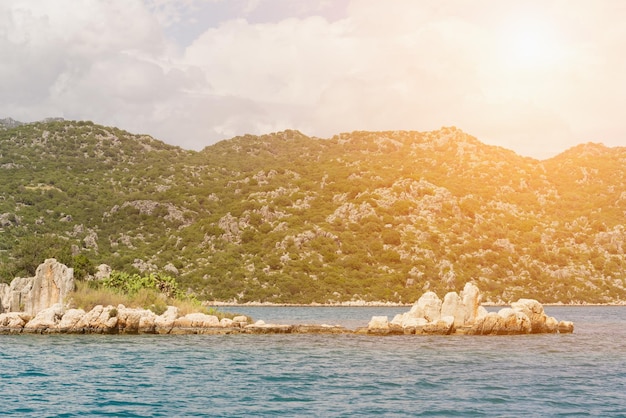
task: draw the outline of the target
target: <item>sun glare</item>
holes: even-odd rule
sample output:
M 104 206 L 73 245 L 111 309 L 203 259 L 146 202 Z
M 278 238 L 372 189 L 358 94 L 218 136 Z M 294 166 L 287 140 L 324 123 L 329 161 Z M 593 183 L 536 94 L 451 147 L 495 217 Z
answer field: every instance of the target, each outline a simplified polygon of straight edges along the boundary
M 537 70 L 548 69 L 554 65 L 558 59 L 559 54 L 559 50 L 555 28 L 546 23 L 532 20 L 518 20 L 513 22 L 504 29 L 505 35 L 502 39 L 503 54 L 508 65 L 517 69 L 530 70 Z

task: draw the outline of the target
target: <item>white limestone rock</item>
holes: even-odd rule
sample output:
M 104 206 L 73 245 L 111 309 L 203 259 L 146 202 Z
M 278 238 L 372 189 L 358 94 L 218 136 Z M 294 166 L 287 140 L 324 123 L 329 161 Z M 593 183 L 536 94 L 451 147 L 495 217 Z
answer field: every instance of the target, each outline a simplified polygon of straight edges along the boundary
M 74 330 L 77 324 L 82 318 L 85 314 L 85 311 L 82 309 L 68 309 L 63 316 L 58 324 L 57 323 L 56 329 L 60 332 L 70 332 Z
M 437 321 L 441 317 L 441 313 L 442 301 L 434 292 L 430 291 L 423 294 L 413 306 L 410 311 L 411 315 L 415 317 L 423 317 L 429 322 Z
M 368 330 L 378 330 L 385 331 L 389 330 L 389 326 L 388 317 L 386 316 L 373 316 L 369 322 L 368 325 Z
M 179 308 L 172 306 L 168 306 L 165 312 L 155 318 L 155 329 L 157 333 L 161 334 L 165 334 L 169 333 L 172 329 L 174 325 L 175 320 L 179 317 Z
M 25 330 L 37 330 L 41 331 L 45 330 L 49 328 L 54 328 L 59 323 L 65 312 L 64 306 L 60 302 L 50 307 L 42 310 L 37 313 L 24 327 Z
M 215 327 L 220 327 L 219 319 L 214 315 L 209 315 L 202 313 L 190 313 L 174 321 L 174 327 L 188 328 L 192 328 Z
M 11 329 L 22 329 L 31 318 L 31 316 L 25 313 L 21 312 L 8 312 L 0 314 L 0 327 L 3 327 Z
M 457 327 L 463 326 L 465 323 L 465 307 L 461 298 L 456 292 L 450 292 L 445 295 L 441 308 L 441 316 L 452 316 L 454 319 L 454 325 Z
M 465 285 L 463 290 L 460 295 L 465 309 L 464 324 L 469 325 L 473 324 L 479 313 L 478 310 L 480 306 L 482 297 L 480 291 L 477 286 L 469 282 L 465 284 Z

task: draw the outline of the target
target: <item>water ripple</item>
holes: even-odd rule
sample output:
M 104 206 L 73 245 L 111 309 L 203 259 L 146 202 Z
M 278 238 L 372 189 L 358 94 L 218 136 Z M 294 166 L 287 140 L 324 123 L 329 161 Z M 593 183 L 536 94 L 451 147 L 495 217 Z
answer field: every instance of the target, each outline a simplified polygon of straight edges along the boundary
M 626 309 L 596 308 L 565 308 L 577 323 L 576 334 L 509 337 L 375 337 L 351 335 L 105 336 L 83 335 L 77 336 L 41 335 L 0 336 L 0 388 L 3 398 L 1 414 L 12 416 L 77 417 L 90 416 L 328 416 L 361 416 L 365 415 L 450 417 L 513 416 L 625 416 L 626 409 Z

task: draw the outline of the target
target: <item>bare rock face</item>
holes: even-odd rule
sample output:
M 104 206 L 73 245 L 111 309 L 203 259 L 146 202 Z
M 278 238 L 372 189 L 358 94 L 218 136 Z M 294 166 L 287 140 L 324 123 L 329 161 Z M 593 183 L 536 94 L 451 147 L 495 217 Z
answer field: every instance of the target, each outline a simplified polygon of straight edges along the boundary
M 65 312 L 62 318 L 57 325 L 58 331 L 62 333 L 73 332 L 77 324 L 82 318 L 85 314 L 85 311 L 82 309 L 70 309 Z
M 9 290 L 10 288 L 8 284 L 4 283 L 0 283 L 0 314 L 5 311 L 4 307 L 5 301 L 8 297 Z
M 56 304 L 63 304 L 70 292 L 74 290 L 75 285 L 73 269 L 59 263 L 54 259 L 48 259 L 37 268 L 32 287 L 30 296 L 30 300 L 25 302 L 25 312 L 35 315 L 40 311 L 51 307 Z
M 479 313 L 479 309 L 482 297 L 481 296 L 480 291 L 477 286 L 473 284 L 468 282 L 466 283 L 462 292 L 460 296 L 462 300 L 463 304 L 465 308 L 465 313 L 464 324 L 472 324 L 478 315 Z
M 33 278 L 18 278 L 13 279 L 13 280 L 8 288 L 4 292 L 2 303 L 3 312 L 25 312 L 25 301 L 29 299 L 33 283 Z
M 465 307 L 461 298 L 456 292 L 450 292 L 445 295 L 441 308 L 441 317 L 452 316 L 454 319 L 454 325 L 457 327 L 463 326 L 465 322 Z
M 6 311 L 11 312 L 24 312 L 34 317 L 41 311 L 49 308 L 59 303 L 64 304 L 69 293 L 75 289 L 73 269 L 59 263 L 54 259 L 47 259 L 44 263 L 39 266 L 36 271 L 35 277 L 27 278 L 15 278 L 7 289 L 6 285 L 0 288 L 0 312 Z
M 390 328 L 387 316 L 373 316 L 368 324 L 368 333 L 389 333 Z
M 42 332 L 50 328 L 55 328 L 65 313 L 65 308 L 60 302 L 50 307 L 40 310 L 33 319 L 32 319 L 24 326 L 24 330 L 28 332 Z
M 454 329 L 454 316 L 444 316 L 435 321 L 433 321 L 427 324 L 421 329 L 424 334 L 447 335 L 452 333 Z
M 410 313 L 415 315 L 415 317 L 421 317 L 425 318 L 429 322 L 437 321 L 441 316 L 441 312 L 442 302 L 440 298 L 433 292 L 430 291 L 423 294 L 413 306 L 410 311 Z
M 519 299 L 518 301 L 511 304 L 511 308 L 515 311 L 522 312 L 530 319 L 531 325 L 531 333 L 549 333 L 557 331 L 558 324 L 553 318 L 548 322 L 548 317 L 544 312 L 544 308 L 538 301 L 531 299 Z
M 21 330 L 31 318 L 30 316 L 22 312 L 9 312 L 0 314 L 0 328 L 5 328 L 17 330 L 21 331 Z

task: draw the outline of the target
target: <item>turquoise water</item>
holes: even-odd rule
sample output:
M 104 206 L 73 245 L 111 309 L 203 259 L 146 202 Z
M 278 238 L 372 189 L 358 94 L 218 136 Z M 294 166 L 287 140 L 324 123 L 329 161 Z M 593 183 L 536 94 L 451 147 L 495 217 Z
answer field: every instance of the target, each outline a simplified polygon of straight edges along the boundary
M 548 315 L 577 322 L 575 333 L 570 335 L 536 335 L 508 337 L 433 336 L 280 335 L 168 336 L 33 335 L 0 336 L 0 414 L 11 416 L 71 417 L 76 416 L 350 416 L 577 416 L 626 416 L 626 307 L 547 307 Z M 268 323 L 295 316 L 299 322 L 365 325 L 371 315 L 392 314 L 407 308 L 236 308 Z

